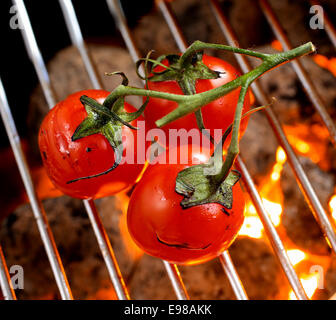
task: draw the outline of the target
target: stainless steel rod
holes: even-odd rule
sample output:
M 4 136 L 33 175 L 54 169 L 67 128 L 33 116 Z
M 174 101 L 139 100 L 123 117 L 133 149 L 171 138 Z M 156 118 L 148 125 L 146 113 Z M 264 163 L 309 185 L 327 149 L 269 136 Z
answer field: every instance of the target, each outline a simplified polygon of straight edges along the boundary
M 7 266 L 3 252 L 3 251 L 0 245 L 0 288 L 1 286 L 3 296 L 5 300 L 16 300 L 16 295 L 11 283 L 11 281 Z
M 294 69 L 307 94 L 330 134 L 330 138 L 332 143 L 336 146 L 336 128 L 334 123 L 332 119 L 328 113 L 325 105 L 314 84 L 302 64 L 299 60 L 294 60 L 290 63 L 292 63 Z M 277 38 L 281 43 L 284 50 L 288 50 L 292 49 L 292 46 L 273 10 L 272 9 L 267 0 L 259 0 L 260 5 L 273 31 Z
M 131 33 L 128 27 L 124 13 L 121 4 L 119 0 L 106 0 L 108 6 L 111 14 L 113 17 L 118 29 L 120 32 L 124 41 L 133 61 L 136 62 L 140 57 L 139 51 L 136 46 Z
M 106 265 L 112 282 L 117 295 L 119 300 L 129 300 L 130 298 L 128 291 L 123 278 L 121 272 L 108 236 L 102 223 L 93 201 L 89 201 L 85 200 L 84 203 L 87 212 L 93 228 L 101 251 Z
M 183 52 L 187 49 L 188 45 L 186 40 L 173 12 L 170 6 L 167 2 L 163 0 L 158 0 L 157 4 L 163 15 L 174 38 L 179 50 Z M 234 266 L 228 251 L 225 251 L 219 258 L 222 265 L 225 273 L 228 278 L 234 292 L 238 300 L 249 300 L 244 287 Z
M 230 283 L 232 288 L 235 295 L 238 300 L 248 300 L 248 297 L 244 287 L 235 268 L 229 253 L 227 249 L 226 251 L 222 253 L 223 254 L 219 256 L 219 259 L 224 270 Z
M 71 0 L 59 0 L 60 5 L 63 13 L 68 31 L 73 45 L 77 47 L 85 66 L 86 70 L 93 85 L 94 89 L 102 89 L 102 83 L 100 77 L 97 76 L 97 70 L 93 62 L 92 58 L 88 49 L 84 41 L 78 20 Z
M 163 260 L 163 263 L 169 278 L 171 282 L 176 295 L 179 301 L 180 300 L 189 300 L 189 297 L 186 289 L 184 283 L 180 280 L 178 279 L 182 279 L 179 271 L 176 265 Z
M 0 110 L 2 119 L 4 123 L 5 127 L 19 170 L 26 190 L 41 237 L 58 287 L 61 295 L 62 299 L 72 299 L 72 295 L 64 269 L 55 243 L 54 238 L 48 223 L 47 218 L 41 203 L 38 199 L 29 170 L 29 168 L 23 151 L 21 145 L 19 136 L 10 109 L 2 82 L 0 78 Z
M 313 187 L 303 169 L 303 168 L 296 155 L 289 143 L 280 123 L 271 107 L 264 110 L 266 116 L 280 144 L 286 153 L 288 161 L 295 175 L 297 181 L 306 201 L 311 209 L 314 216 L 318 222 L 322 230 L 328 239 L 330 245 L 334 252 L 336 252 L 336 238 L 334 224 L 329 218 L 322 206 Z M 219 7 L 217 0 L 210 0 L 211 4 L 220 27 L 228 41 L 229 45 L 235 46 L 237 42 L 237 39 L 227 19 Z M 253 91 L 257 99 L 261 105 L 266 105 L 269 103 L 269 99 L 261 87 L 259 82 L 257 80 L 252 86 Z M 243 72 L 248 72 L 252 69 L 246 57 L 242 55 L 236 54 L 235 56 Z
M 135 63 L 140 57 L 139 51 L 137 48 L 129 30 L 124 14 L 124 13 L 119 0 L 106 0 L 109 8 L 117 26 L 123 38 L 127 48 L 130 53 L 132 59 Z M 163 261 L 163 263 L 166 269 L 176 295 L 178 299 L 188 299 L 188 295 L 187 293 L 181 276 L 176 265 Z
M 83 201 L 90 220 L 101 251 L 109 273 L 112 282 L 118 297 L 121 300 L 130 299 L 129 293 L 122 277 L 120 269 L 114 254 L 112 246 L 103 225 L 99 215 L 94 205 L 94 201 L 85 201 Z M 89 51 L 86 47 L 75 11 L 71 0 L 59 0 L 70 36 L 73 45 L 76 46 L 80 54 L 91 81 L 95 89 L 102 89 L 102 83 L 97 73 L 97 68 L 96 68 Z

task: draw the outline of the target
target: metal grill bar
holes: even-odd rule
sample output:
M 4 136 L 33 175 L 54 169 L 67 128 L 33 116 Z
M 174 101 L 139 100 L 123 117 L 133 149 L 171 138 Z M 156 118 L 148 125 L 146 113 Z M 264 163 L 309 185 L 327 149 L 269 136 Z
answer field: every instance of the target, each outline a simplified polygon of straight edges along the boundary
M 106 0 L 109 9 L 111 14 L 113 17 L 116 25 L 121 34 L 124 41 L 133 61 L 135 62 L 139 59 L 140 55 L 138 50 L 136 46 L 127 24 L 125 16 L 121 5 L 119 0 Z
M 23 27 L 22 32 L 27 50 L 33 63 L 41 84 L 50 109 L 56 104 L 56 96 L 50 82 L 49 76 L 41 54 L 36 41 L 29 19 L 26 9 L 22 0 L 14 0 L 14 2 L 17 6 L 18 11 Z M 113 253 L 112 248 L 108 241 L 107 235 L 103 233 L 102 226 L 93 201 L 91 200 L 84 200 L 84 205 L 87 211 L 90 221 L 91 222 L 103 256 L 108 265 L 107 265 L 109 273 L 119 299 L 127 299 L 129 296 L 125 285 L 122 279 L 119 268 Z
M 336 237 L 334 229 L 333 222 L 329 219 L 318 198 L 315 191 L 303 169 L 295 153 L 289 143 L 280 123 L 271 107 L 264 110 L 266 116 L 280 144 L 286 153 L 290 165 L 294 173 L 301 190 L 314 216 L 318 222 L 322 230 L 327 237 L 330 245 L 334 252 L 336 252 Z M 219 25 L 230 45 L 235 46 L 238 41 L 227 19 L 224 15 L 219 6 L 217 0 L 211 0 L 211 4 L 216 16 Z M 261 87 L 259 82 L 257 81 L 253 83 L 252 88 L 255 95 L 260 104 L 265 105 L 269 103 L 267 96 Z M 246 57 L 242 55 L 235 55 L 236 58 L 243 72 L 248 72 L 252 69 Z
M 23 151 L 20 143 L 20 139 L 14 122 L 3 86 L 0 78 L 0 111 L 11 146 L 26 190 L 41 237 L 43 243 L 58 287 L 61 295 L 62 299 L 72 299 L 72 295 L 62 263 L 50 228 L 48 223 L 47 218 L 41 203 L 38 199 L 36 194 L 31 176 L 29 172 L 29 168 Z
M 294 69 L 302 84 L 305 89 L 307 95 L 310 99 L 316 110 L 319 114 L 323 122 L 328 130 L 330 134 L 331 141 L 336 147 L 336 128 L 334 123 L 327 111 L 323 101 L 316 89 L 312 81 L 308 75 L 302 64 L 299 60 L 293 60 L 292 63 Z M 273 31 L 277 38 L 281 43 L 284 50 L 288 50 L 292 49 L 292 46 L 273 10 L 272 9 L 267 0 L 259 0 L 260 5 Z
M 89 216 L 92 225 L 101 251 L 110 276 L 112 282 L 117 294 L 118 298 L 122 300 L 130 299 L 124 280 L 122 276 L 109 239 L 98 213 L 92 201 L 83 201 Z M 60 5 L 64 16 L 69 34 L 73 45 L 77 47 L 82 59 L 90 79 L 95 89 L 102 89 L 102 83 L 89 51 L 87 48 L 83 38 L 76 14 L 73 7 L 71 0 L 59 0 Z
M 59 0 L 60 5 L 64 16 L 67 28 L 73 45 L 77 47 L 83 61 L 91 82 L 92 82 L 94 89 L 101 89 L 103 86 L 100 77 L 97 76 L 97 70 L 95 66 L 92 62 L 92 58 L 88 49 L 87 48 L 83 38 L 79 23 L 71 0 Z
M 107 234 L 102 223 L 93 201 L 83 200 L 84 204 L 94 231 L 100 249 L 106 265 L 112 282 L 118 298 L 120 300 L 129 300 L 130 298 L 128 291 L 123 278 L 111 244 Z
M 248 297 L 244 287 L 235 268 L 229 253 L 226 249 L 219 257 L 219 259 L 229 281 L 235 295 L 238 300 L 248 300 Z
M 166 271 L 171 282 L 174 290 L 179 301 L 180 300 L 188 300 L 190 299 L 184 284 L 181 277 L 178 267 L 175 265 L 163 260 L 163 263 L 166 269 Z
M 0 286 L 2 290 L 3 296 L 5 300 L 16 300 L 16 296 L 13 288 L 12 288 L 10 276 L 8 270 L 2 249 L 0 245 Z
M 222 265 L 225 273 L 228 278 L 237 299 L 242 300 L 248 300 L 248 297 L 242 283 L 236 270 L 231 259 L 229 252 L 225 251 L 219 258 Z M 169 4 L 163 0 L 158 0 L 157 4 L 163 15 L 169 27 L 177 45 L 180 51 L 183 52 L 187 49 L 187 42 L 180 27 L 179 26 Z
M 130 32 L 125 18 L 124 13 L 119 0 L 107 0 L 108 6 L 116 24 L 121 34 L 133 60 L 135 62 L 139 60 L 140 56 L 139 52 L 132 37 Z M 190 299 L 184 285 L 183 281 L 177 266 L 173 264 L 163 261 L 165 268 L 172 283 L 173 288 L 178 299 L 181 300 L 185 300 Z

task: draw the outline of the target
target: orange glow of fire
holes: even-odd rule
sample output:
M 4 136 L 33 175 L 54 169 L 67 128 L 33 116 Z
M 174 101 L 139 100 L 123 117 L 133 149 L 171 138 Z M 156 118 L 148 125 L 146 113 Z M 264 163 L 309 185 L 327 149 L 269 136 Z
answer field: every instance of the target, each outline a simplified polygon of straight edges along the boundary
M 124 244 L 128 253 L 132 259 L 136 260 L 140 259 L 143 254 L 143 251 L 136 245 L 132 239 L 127 227 L 127 210 L 129 201 L 129 197 L 124 193 L 120 193 L 116 195 L 117 200 L 119 203 L 119 208 L 122 210 L 122 214 L 119 221 L 119 227 Z
M 298 124 L 294 126 L 284 126 L 284 130 L 289 141 L 294 150 L 303 156 L 310 158 L 313 162 L 317 164 L 323 169 L 328 170 L 328 153 L 328 139 L 329 135 L 326 129 L 320 125 L 316 124 L 309 126 L 302 124 Z
M 336 77 L 336 58 L 334 57 L 333 57 L 329 59 L 326 57 L 320 54 L 317 54 L 313 56 L 313 61 L 314 59 L 315 63 L 319 65 L 319 66 L 328 70 Z
M 88 300 L 118 300 L 118 298 L 114 289 L 111 285 L 110 287 L 104 288 L 104 287 L 99 289 L 96 293 L 91 296 L 89 296 L 85 299 Z
M 281 42 L 278 40 L 273 40 L 271 43 L 271 47 L 276 50 L 278 51 L 282 51 L 283 50 Z
M 283 149 L 279 147 L 276 153 L 276 162 L 273 167 L 269 177 L 268 177 L 261 183 L 261 187 L 259 191 L 262 198 L 263 204 L 266 210 L 269 215 L 272 222 L 276 227 L 280 225 L 281 221 L 281 215 L 283 210 L 281 205 L 283 200 L 282 195 L 280 184 L 280 178 L 284 163 L 286 162 L 286 155 Z M 257 214 L 256 208 L 251 202 L 247 204 L 245 211 L 245 220 L 243 225 L 239 233 L 241 235 L 248 236 L 254 238 L 261 238 L 263 235 L 264 228 Z
M 312 298 L 315 292 L 318 287 L 319 283 L 319 274 L 317 273 L 313 273 L 315 274 L 306 274 L 301 276 L 300 279 L 300 280 L 305 291 L 308 297 L 308 298 Z M 289 294 L 289 300 L 297 300 L 297 299 L 293 291 L 291 290 Z
M 333 195 L 330 200 L 329 203 L 329 207 L 331 211 L 332 217 L 336 222 L 336 195 Z
M 304 252 L 298 249 L 291 249 L 286 251 L 289 259 L 292 265 L 294 266 L 301 262 L 302 261 L 307 258 L 307 254 Z

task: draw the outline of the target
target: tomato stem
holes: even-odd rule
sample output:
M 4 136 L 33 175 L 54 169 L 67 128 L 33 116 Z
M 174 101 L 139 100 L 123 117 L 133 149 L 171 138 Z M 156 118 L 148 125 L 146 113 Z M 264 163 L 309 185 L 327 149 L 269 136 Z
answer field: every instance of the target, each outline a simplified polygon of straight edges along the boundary
M 266 54 L 249 50 L 247 49 L 243 49 L 226 45 L 219 44 L 207 43 L 198 40 L 196 41 L 190 45 L 181 57 L 180 61 L 180 65 L 183 66 L 187 63 L 190 58 L 196 54 L 194 53 L 201 51 L 205 49 L 215 49 L 228 51 L 230 52 L 242 54 L 255 57 L 264 60 L 270 56 L 269 54 Z
M 193 82 L 187 77 L 177 80 L 184 94 L 184 95 L 173 94 L 165 92 L 155 91 L 127 86 L 123 84 L 117 87 L 106 99 L 104 103 L 104 107 L 111 107 L 118 98 L 128 95 L 134 95 L 165 99 L 177 102 L 178 107 L 162 118 L 156 121 L 156 126 L 161 127 L 186 115 L 192 113 L 196 113 L 197 123 L 199 128 L 205 130 L 201 112 L 202 107 L 219 98 L 240 87 L 241 89 L 235 113 L 232 129 L 232 136 L 224 164 L 222 158 L 222 152 L 215 152 L 214 159 L 214 166 L 220 170 L 215 172 L 213 178 L 213 182 L 221 183 L 226 179 L 230 171 L 239 152 L 239 131 L 245 97 L 248 89 L 252 82 L 268 71 L 282 64 L 315 51 L 315 46 L 310 42 L 288 51 L 272 54 L 266 54 L 224 45 L 204 43 L 200 41 L 196 41 L 188 48 L 178 61 L 182 70 L 188 68 L 196 54 L 205 49 L 211 48 L 224 50 L 236 53 L 248 55 L 262 60 L 261 64 L 249 72 L 221 86 L 208 91 L 196 94 Z M 148 55 L 145 62 L 148 62 Z M 210 134 L 210 140 L 213 141 Z
M 284 63 L 287 63 L 294 59 L 316 51 L 315 46 L 310 42 L 288 51 L 274 54 L 263 54 L 249 50 L 221 45 L 217 45 L 205 44 L 201 42 L 196 42 L 196 48 L 201 50 L 201 48 L 217 47 L 232 52 L 246 54 L 262 59 L 262 63 L 257 67 L 249 72 L 229 82 L 222 86 L 201 93 L 190 95 L 182 95 L 156 91 L 121 85 L 116 88 L 105 100 L 104 106 L 109 107 L 120 97 L 130 95 L 158 98 L 174 101 L 178 103 L 178 107 L 174 110 L 162 118 L 156 121 L 156 126 L 161 127 L 186 115 L 195 112 L 209 103 L 225 95 L 239 87 L 245 86 L 246 84 L 250 84 L 264 73 Z M 195 48 L 192 44 L 186 51 L 187 57 Z
M 243 109 L 244 101 L 249 85 L 249 83 L 247 83 L 241 87 L 241 88 L 237 105 L 234 118 L 232 130 L 232 137 L 230 143 L 224 163 L 222 166 L 220 173 L 216 176 L 216 180 L 222 182 L 227 176 L 230 171 L 239 152 L 239 132 Z M 222 152 L 220 155 L 220 160 L 214 158 L 215 162 L 218 161 L 222 161 Z M 215 156 L 216 158 L 216 153 Z

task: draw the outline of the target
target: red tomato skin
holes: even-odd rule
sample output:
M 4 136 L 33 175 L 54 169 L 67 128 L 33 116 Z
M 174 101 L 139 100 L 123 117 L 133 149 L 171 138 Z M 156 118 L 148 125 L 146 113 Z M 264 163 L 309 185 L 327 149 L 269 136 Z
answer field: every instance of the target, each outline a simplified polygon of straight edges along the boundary
M 79 99 L 81 95 L 86 95 L 101 102 L 109 95 L 109 91 L 99 90 L 84 90 L 75 93 L 69 96 L 63 101 L 59 102 L 47 115 L 43 121 L 40 128 L 38 141 L 43 163 L 49 177 L 55 186 L 64 193 L 73 197 L 83 199 L 94 199 L 114 194 L 126 189 L 133 185 L 143 168 L 144 164 L 136 164 L 137 132 L 124 126 L 122 128 L 122 136 L 124 148 L 124 156 L 127 151 L 135 156 L 134 164 L 130 163 L 125 163 L 121 164 L 111 172 L 102 176 L 83 180 L 67 184 L 68 181 L 78 178 L 103 172 L 111 167 L 114 162 L 114 152 L 107 139 L 101 134 L 96 134 L 82 138 L 76 141 L 72 141 L 71 138 L 77 127 L 87 116 L 86 110 Z M 130 105 L 125 102 L 125 111 L 132 112 L 136 110 Z M 131 123 L 136 127 L 138 120 L 145 120 L 141 117 Z
M 239 88 L 201 108 L 202 111 L 205 128 L 210 130 L 213 135 L 213 129 L 222 129 L 223 133 L 232 123 L 234 119 L 234 115 L 239 96 L 240 88 Z M 213 70 L 223 72 L 221 78 L 206 80 L 196 80 L 196 92 L 199 93 L 207 91 L 223 85 L 237 78 L 241 75 L 233 66 L 219 58 L 206 55 L 203 55 L 203 63 Z M 177 107 L 177 103 L 167 100 L 156 98 L 150 98 L 144 113 L 147 125 L 151 128 L 157 127 L 154 122 L 172 111 Z M 183 128 L 190 130 L 197 127 L 196 118 L 194 114 L 190 114 L 182 118 L 176 120 L 162 128 L 168 137 L 169 129 L 179 129 Z M 176 81 L 149 82 L 149 89 L 156 91 L 167 92 L 177 94 L 184 94 Z M 250 98 L 248 93 L 244 99 L 243 114 L 250 110 Z M 247 127 L 248 121 L 248 117 L 242 119 L 240 129 L 240 137 L 242 137 Z M 158 67 L 158 71 L 162 71 L 163 67 Z M 228 137 L 227 141 L 231 141 Z
M 198 264 L 215 258 L 228 248 L 235 239 L 244 219 L 244 213 L 245 201 L 239 182 L 233 186 L 233 204 L 232 209 L 227 209 L 229 215 L 224 213 L 221 205 L 214 203 L 196 206 L 184 210 L 179 203 L 184 197 L 175 192 L 175 182 L 178 172 L 189 166 L 192 162 L 188 164 L 182 165 L 161 164 L 149 165 L 144 175 L 132 194 L 128 208 L 127 219 L 129 232 L 137 245 L 148 254 L 168 261 L 172 263 L 188 265 Z M 172 246 L 173 244 L 187 246 L 188 248 Z M 194 164 L 201 161 L 193 161 Z M 163 244 L 162 241 L 169 244 Z

